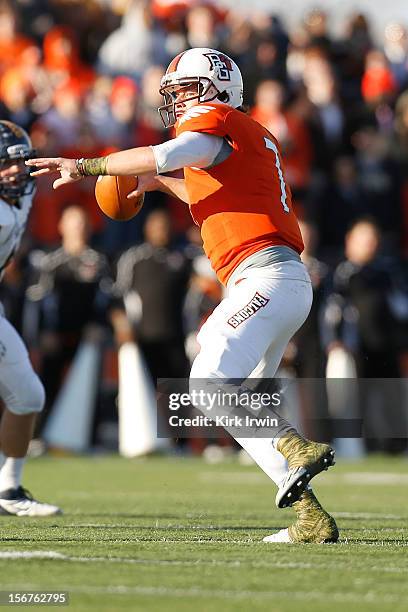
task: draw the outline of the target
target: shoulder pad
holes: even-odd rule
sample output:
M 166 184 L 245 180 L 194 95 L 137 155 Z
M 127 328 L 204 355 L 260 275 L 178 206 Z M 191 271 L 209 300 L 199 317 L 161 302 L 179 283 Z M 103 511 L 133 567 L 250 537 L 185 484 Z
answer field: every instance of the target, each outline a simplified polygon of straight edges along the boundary
M 185 114 L 179 119 L 176 125 L 176 134 L 178 135 L 185 131 L 190 131 L 201 132 L 221 136 L 226 136 L 225 119 L 226 115 L 230 108 L 217 105 L 212 105 L 209 103 L 195 106 L 187 110 Z

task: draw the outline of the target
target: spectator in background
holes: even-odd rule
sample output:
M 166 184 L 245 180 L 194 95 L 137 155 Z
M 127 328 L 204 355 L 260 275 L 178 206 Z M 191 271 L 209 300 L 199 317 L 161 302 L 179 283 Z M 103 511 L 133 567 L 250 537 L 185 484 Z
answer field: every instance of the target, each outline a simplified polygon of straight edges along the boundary
M 46 35 L 44 39 L 43 49 L 44 55 L 44 66 L 55 88 L 69 81 L 75 80 L 77 84 L 83 92 L 92 84 L 95 78 L 95 73 L 93 69 L 82 61 L 80 54 L 79 43 L 76 34 L 71 28 L 64 26 L 55 26 Z
M 6 2 L 0 2 L 0 110 L 1 116 L 19 124 L 26 128 L 30 128 L 36 114 L 48 108 L 52 93 L 48 73 L 41 66 L 41 54 L 40 49 L 32 40 L 17 33 L 17 25 L 20 20 L 16 8 Z
M 19 23 L 21 27 L 22 33 L 35 40 L 36 44 L 40 45 L 42 40 L 45 35 L 55 24 L 58 19 L 55 10 L 56 3 L 51 0 L 13 0 L 13 5 L 18 13 Z
M 325 154 L 326 158 L 334 159 L 341 150 L 343 143 L 344 115 L 339 100 L 336 80 L 331 65 L 324 55 L 319 52 L 312 51 L 306 52 L 303 75 L 303 82 L 305 86 L 308 99 L 313 106 L 313 120 L 315 125 L 314 130 L 319 130 L 322 136 L 324 142 Z
M 369 19 L 367 15 L 362 13 L 352 13 L 346 21 L 345 28 L 344 42 L 348 45 L 350 50 L 349 54 L 349 58 L 355 57 L 355 61 L 362 62 L 368 52 L 373 46 L 373 38 L 371 33 Z M 361 79 L 363 68 L 363 63 L 361 62 L 359 71 L 355 73 Z
M 50 13 L 55 23 L 66 26 L 76 33 L 79 43 L 80 56 L 86 64 L 92 65 L 96 64 L 97 53 L 101 45 L 111 31 L 115 29 L 120 23 L 120 14 L 126 10 L 130 0 L 35 0 L 36 5 L 40 2 L 49 2 L 48 17 Z M 41 30 L 45 33 L 51 29 L 49 25 L 44 28 L 45 10 L 40 19 L 33 23 L 35 33 Z M 24 3 L 28 0 L 19 0 Z M 37 22 L 42 21 L 40 26 Z
M 408 33 L 406 27 L 400 23 L 396 23 L 395 22 L 387 25 L 385 29 L 384 52 L 398 87 L 402 90 L 408 85 Z
M 398 359 L 398 339 L 400 324 L 396 317 L 389 300 L 393 290 L 393 278 L 399 267 L 398 261 L 380 255 L 381 231 L 375 221 L 369 218 L 364 218 L 356 221 L 346 235 L 345 244 L 345 260 L 338 265 L 333 276 L 333 285 L 325 306 L 324 319 L 324 327 L 325 345 L 330 348 L 331 343 L 339 342 L 355 355 L 359 374 L 363 377 L 384 377 L 395 378 L 401 375 Z
M 19 63 L 25 50 L 33 45 L 33 41 L 19 32 L 19 18 L 18 13 L 13 4 L 7 0 L 1 0 L 0 5 L 0 75 L 8 68 L 13 66 Z
M 395 116 L 393 137 L 390 143 L 392 156 L 399 164 L 401 168 L 403 177 L 408 181 L 408 91 L 404 91 L 399 97 L 396 102 L 395 111 Z
M 82 103 L 83 93 L 79 84 L 76 80 L 70 80 L 65 82 L 57 87 L 54 94 L 53 106 L 39 120 L 39 124 L 48 130 L 52 131 L 56 140 L 59 144 L 60 150 L 69 150 L 74 148 L 78 143 L 83 125 Z
M 362 78 L 361 87 L 362 94 L 365 101 L 369 107 L 375 109 L 384 104 L 386 105 L 391 103 L 397 91 L 397 84 L 386 57 L 382 50 L 372 49 L 367 53 L 365 63 L 365 70 Z
M 47 393 L 47 400 L 45 414 L 38 425 L 40 430 L 54 402 L 65 373 L 75 355 L 85 329 L 91 325 L 104 325 L 106 311 L 110 303 L 111 276 L 106 258 L 100 253 L 90 248 L 88 243 L 89 235 L 89 224 L 86 212 L 78 206 L 71 206 L 65 209 L 61 217 L 59 228 L 63 243 L 60 248 L 43 255 L 38 264 L 39 280 L 28 289 L 28 298 L 40 303 L 40 344 L 43 356 L 41 377 Z
M 283 83 L 286 83 L 286 47 L 284 52 L 282 52 L 277 40 L 268 31 L 264 31 L 253 36 L 253 52 L 249 54 L 248 61 L 243 63 L 243 77 L 247 84 L 247 90 L 245 96 L 245 100 L 251 105 L 256 103 L 256 91 L 258 84 L 265 80 L 272 80 Z
M 91 114 L 90 118 L 100 141 L 106 146 L 112 147 L 113 149 L 130 148 L 135 145 L 137 134 L 137 117 L 138 89 L 135 82 L 128 77 L 121 76 L 115 78 L 112 82 L 104 114 L 100 113 L 97 116 L 93 107 L 93 100 L 87 105 Z
M 299 24 L 291 30 L 286 59 L 286 68 L 289 86 L 297 86 L 302 83 L 305 64 L 305 54 L 310 45 L 310 35 L 303 24 Z
M 328 30 L 328 16 L 326 12 L 318 9 L 314 9 L 306 14 L 304 22 L 306 30 L 309 36 L 311 46 L 320 49 L 329 57 L 332 55 L 332 40 Z
M 187 12 L 186 19 L 186 41 L 189 48 L 198 47 L 206 47 L 214 49 L 218 48 L 220 40 L 220 36 L 216 22 L 216 16 L 211 6 L 203 4 L 192 8 Z
M 72 79 L 57 87 L 54 94 L 54 105 L 34 123 L 32 130 L 33 143 L 36 149 L 44 154 L 51 150 L 57 148 L 67 154 L 78 155 L 79 147 L 93 156 L 99 154 L 103 148 L 84 108 L 85 93 L 83 87 L 79 81 Z M 52 189 L 52 181 L 45 180 L 39 183 L 35 199 L 35 205 L 30 220 L 30 228 L 34 239 L 43 246 L 47 247 L 54 246 L 59 240 L 58 223 L 63 210 L 73 202 L 80 202 L 82 207 L 86 208 L 89 214 L 93 233 L 102 231 L 104 224 L 104 220 L 97 208 L 94 193 L 94 185 L 92 181 L 74 184 L 68 189 L 60 193 Z
M 339 345 L 354 356 L 358 377 L 373 379 L 398 378 L 402 375 L 400 357 L 408 347 L 407 323 L 408 319 L 408 279 L 398 259 L 381 256 L 381 232 L 376 222 L 367 218 L 357 221 L 346 235 L 345 246 L 345 260 L 335 269 L 332 289 L 327 298 L 323 316 L 323 339 L 328 351 Z M 367 442 L 369 450 L 401 451 L 405 444 L 402 440 L 386 439 L 387 430 L 393 432 L 389 438 L 394 438 L 403 414 L 403 390 L 394 380 L 390 386 L 372 384 L 362 388 L 361 411 L 366 418 L 365 436 L 378 439 Z M 377 393 L 377 402 L 381 402 L 382 419 L 377 422 L 371 415 L 373 388 Z M 388 418 L 389 429 L 382 425 Z M 401 299 L 406 305 L 401 309 Z M 398 294 L 398 304 L 394 301 Z
M 41 51 L 39 47 L 32 45 L 23 51 L 19 64 L 7 69 L 4 73 L 1 79 L 1 96 L 11 112 L 24 112 L 31 115 L 40 114 L 46 111 L 52 103 L 53 89 L 53 85 L 49 73 L 41 64 Z
M 113 325 L 119 333 L 124 326 L 124 316 L 128 318 L 136 340 L 143 354 L 154 381 L 160 377 L 184 377 L 188 375 L 188 363 L 185 352 L 182 308 L 188 285 L 190 274 L 190 263 L 184 254 L 174 247 L 170 216 L 166 210 L 155 210 L 148 215 L 144 229 L 145 243 L 127 250 L 118 261 L 116 287 L 118 295 L 122 298 L 126 314 L 117 310 L 113 315 Z
M 369 209 L 364 192 L 360 184 L 354 160 L 350 155 L 334 158 L 334 167 L 330 176 L 326 176 L 309 194 L 308 205 L 308 216 L 316 223 L 320 237 L 319 244 L 319 252 L 325 261 L 333 265 L 338 263 L 343 251 L 344 237 L 352 223 L 362 216 L 369 213 Z
M 153 65 L 146 68 L 141 83 L 141 91 L 139 107 L 139 122 L 137 130 L 137 138 L 140 145 L 154 145 L 163 142 L 167 135 L 157 109 L 162 104 L 162 98 L 159 92 L 161 78 L 165 70 L 162 66 L 157 65 Z
M 103 43 L 98 53 L 99 71 L 105 74 L 115 76 L 124 75 L 140 80 L 146 67 L 155 63 L 166 65 L 168 58 L 165 48 L 165 34 L 153 26 L 149 3 L 145 0 L 133 0 L 128 11 L 123 18 L 122 25 L 107 37 Z
M 336 61 L 331 64 L 335 70 L 340 81 L 340 90 L 344 104 L 351 112 L 357 107 L 361 106 L 361 81 L 364 71 L 366 54 L 373 46 L 373 39 L 367 14 L 357 13 L 352 13 L 345 23 L 343 35 L 339 42 Z
M 395 114 L 394 129 L 390 143 L 390 153 L 393 159 L 398 165 L 400 175 L 402 179 L 401 192 L 402 218 L 402 247 L 405 255 L 408 255 L 408 90 L 401 94 L 396 103 Z
M 98 75 L 92 85 L 86 93 L 84 100 L 84 112 L 89 123 L 93 131 L 99 142 L 105 143 L 105 131 L 110 128 L 107 126 L 111 113 L 110 104 L 113 85 L 113 80 L 110 76 Z
M 234 11 L 226 13 L 225 24 L 226 31 L 224 34 L 224 38 L 223 43 L 228 56 L 232 57 L 244 70 L 248 71 L 247 69 L 250 64 L 249 56 L 252 42 L 252 27 L 250 22 L 244 15 Z
M 355 148 L 355 158 L 358 177 L 363 193 L 364 200 L 368 213 L 374 217 L 384 234 L 384 239 L 396 249 L 401 239 L 401 182 L 399 168 L 390 155 L 388 141 L 385 135 L 379 132 L 371 117 L 363 121 L 352 137 L 352 143 Z
M 184 17 L 188 7 L 195 3 L 196 0 L 152 0 L 152 12 L 155 17 L 162 20 L 168 21 L 176 19 L 180 17 Z
M 32 124 L 35 119 L 35 115 L 32 110 L 30 103 L 31 93 L 29 84 L 25 79 L 20 69 L 16 68 L 9 68 L 3 75 L 0 81 L 0 107 L 1 117 L 18 124 L 22 126 L 25 130 L 29 130 Z

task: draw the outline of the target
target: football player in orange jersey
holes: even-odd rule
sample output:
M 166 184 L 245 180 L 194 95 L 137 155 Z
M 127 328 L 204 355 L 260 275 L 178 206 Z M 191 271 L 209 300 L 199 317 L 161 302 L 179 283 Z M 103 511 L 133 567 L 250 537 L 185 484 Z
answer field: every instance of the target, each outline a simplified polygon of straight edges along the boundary
M 194 221 L 200 226 L 205 251 L 220 280 L 226 287 L 226 296 L 201 328 L 198 338 L 201 349 L 192 366 L 191 380 L 230 381 L 274 376 L 289 340 L 307 317 L 312 303 L 312 290 L 308 274 L 299 257 L 303 245 L 297 221 L 291 205 L 291 194 L 285 180 L 279 146 L 273 135 L 242 111 L 243 83 L 238 66 L 226 55 L 214 49 L 196 48 L 180 54 L 171 62 L 162 80 L 161 91 L 165 102 L 159 111 L 166 127 L 175 125 L 176 137 L 157 146 L 136 148 L 93 159 L 37 158 L 26 163 L 36 167 L 33 176 L 54 172 L 61 174 L 54 183 L 55 188 L 90 175 L 139 175 L 138 193 L 159 190 L 172 194 L 188 204 Z M 334 451 L 326 444 L 319 444 L 303 439 L 291 425 L 271 410 L 278 425 L 266 437 L 256 437 L 254 431 L 233 435 L 238 442 L 278 486 L 276 501 L 278 507 L 293 505 L 298 519 L 289 528 L 264 538 L 264 542 L 334 542 L 339 538 L 335 520 L 320 506 L 309 485 L 310 479 L 334 463 Z M 169 177 L 164 174 L 184 167 L 184 179 Z

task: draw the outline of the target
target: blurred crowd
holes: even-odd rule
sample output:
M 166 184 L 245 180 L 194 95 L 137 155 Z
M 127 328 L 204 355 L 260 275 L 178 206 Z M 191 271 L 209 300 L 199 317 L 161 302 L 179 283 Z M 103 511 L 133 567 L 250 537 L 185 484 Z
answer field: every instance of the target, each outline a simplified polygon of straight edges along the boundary
M 343 25 L 343 36 L 331 36 L 330 15 L 318 9 L 300 16 L 296 27 L 288 29 L 279 15 L 256 11 L 249 17 L 210 0 L 0 0 L 0 116 L 28 129 L 39 156 L 95 157 L 122 148 L 159 143 L 173 135 L 162 127 L 158 112 L 160 79 L 169 61 L 180 51 L 198 46 L 222 49 L 238 63 L 243 74 L 248 112 L 279 139 L 306 247 L 303 258 L 310 271 L 315 293 L 313 313 L 289 346 L 282 365 L 297 376 L 324 377 L 327 357 L 339 345 L 353 356 L 359 377 L 394 378 L 408 375 L 408 21 L 384 24 L 382 41 L 373 40 L 369 15 L 353 13 Z M 141 214 L 127 223 L 110 222 L 96 208 L 92 178 L 53 192 L 51 178 L 39 179 L 30 225 L 22 250 L 7 270 L 0 292 L 8 314 L 37 356 L 51 406 L 65 371 L 84 333 L 96 327 L 112 333 L 118 343 L 132 337 L 138 340 L 153 378 L 164 376 L 184 377 L 197 350 L 195 333 L 223 295 L 202 251 L 199 233 L 192 224 L 187 207 L 161 193 L 148 194 Z

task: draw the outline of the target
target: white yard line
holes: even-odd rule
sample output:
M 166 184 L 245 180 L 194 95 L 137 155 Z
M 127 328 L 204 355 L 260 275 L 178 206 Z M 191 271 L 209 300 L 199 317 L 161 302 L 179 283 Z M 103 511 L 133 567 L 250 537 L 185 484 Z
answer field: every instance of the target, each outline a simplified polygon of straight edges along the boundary
M 404 473 L 386 472 L 356 472 L 343 474 L 332 471 L 330 473 L 319 475 L 319 482 L 326 486 L 337 486 L 339 482 L 351 485 L 376 485 L 393 486 L 397 484 L 408 485 L 408 474 Z M 268 480 L 267 476 L 261 473 L 255 472 L 230 472 L 204 471 L 199 473 L 199 481 L 206 483 L 210 483 L 229 484 L 233 486 L 240 484 L 257 485 L 266 484 Z
M 249 484 L 251 485 L 268 484 L 268 478 L 265 474 L 256 472 L 245 472 L 244 470 L 241 472 L 219 472 L 205 471 L 199 473 L 199 481 L 206 483 L 215 483 L 236 485 L 237 484 Z
M 266 561 L 245 561 L 236 560 L 228 561 L 212 559 L 210 560 L 184 560 L 136 559 L 127 557 L 89 556 L 77 556 L 67 555 L 54 551 L 4 551 L 0 553 L 0 559 L 16 560 L 27 559 L 50 559 L 70 562 L 87 563 L 112 563 L 154 566 L 219 566 L 231 568 L 266 568 L 289 569 L 309 569 L 313 570 L 320 569 L 324 570 L 330 567 L 354 571 L 361 569 L 367 569 L 365 564 L 359 567 L 355 564 L 351 567 L 349 563 L 331 563 L 329 562 L 321 563 Z M 394 566 L 371 566 L 370 571 L 408 574 L 408 567 Z
M 363 520 L 377 519 L 382 520 L 395 520 L 408 521 L 408 515 L 405 516 L 386 513 L 385 514 L 381 513 L 359 512 L 333 512 L 333 515 L 338 518 L 362 519 Z
M 2 551 L 0 554 L 0 559 L 18 560 L 25 559 L 52 559 L 65 560 L 67 557 L 63 554 L 57 552 L 51 551 Z
M 408 474 L 385 472 L 355 472 L 342 475 L 339 476 L 343 481 L 349 484 L 360 485 L 376 485 L 389 486 L 397 484 L 406 485 L 408 484 Z

